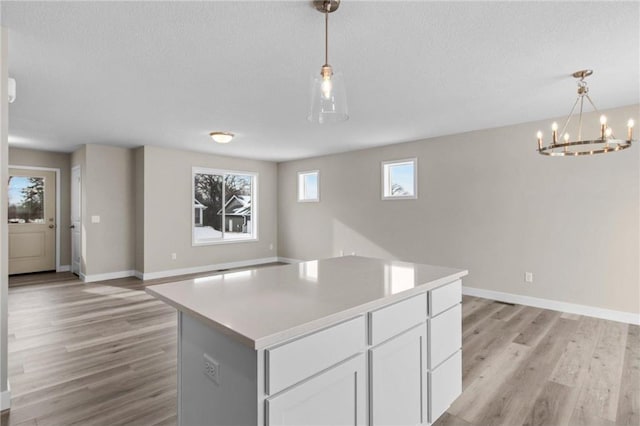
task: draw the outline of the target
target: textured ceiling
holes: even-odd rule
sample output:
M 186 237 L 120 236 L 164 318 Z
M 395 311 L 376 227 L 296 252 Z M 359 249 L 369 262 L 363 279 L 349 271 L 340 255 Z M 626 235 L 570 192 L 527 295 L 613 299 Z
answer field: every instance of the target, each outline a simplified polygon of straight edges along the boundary
M 340 10 L 330 16 L 330 63 L 345 76 L 351 120 L 326 126 L 307 122 L 310 80 L 323 62 L 323 17 L 305 2 L 1 2 L 2 24 L 9 28 L 9 69 L 18 86 L 17 101 L 10 106 L 10 146 L 72 152 L 80 144 L 95 143 L 126 146 L 155 145 L 252 158 L 285 160 L 388 144 L 566 115 L 575 97 L 575 82 L 568 76 L 575 70 L 590 67 L 596 72 L 589 80 L 592 97 L 600 109 L 640 103 L 640 2 L 367 2 L 343 0 Z M 214 144 L 207 135 L 211 130 L 234 131 L 238 137 L 228 145 Z

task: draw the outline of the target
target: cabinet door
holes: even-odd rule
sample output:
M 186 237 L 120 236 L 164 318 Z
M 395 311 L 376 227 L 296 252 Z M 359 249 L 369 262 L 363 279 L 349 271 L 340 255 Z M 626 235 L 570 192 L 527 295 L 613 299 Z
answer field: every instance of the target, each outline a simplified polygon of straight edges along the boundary
M 364 426 L 366 422 L 366 367 L 363 353 L 266 400 L 266 410 L 267 426 L 278 426 L 282 425 L 297 426 L 309 425 Z
M 424 381 L 423 371 L 426 370 L 426 324 L 422 324 L 370 350 L 370 406 L 371 426 L 391 425 L 395 426 L 408 425 L 414 426 L 426 421 L 427 397 L 427 385 Z

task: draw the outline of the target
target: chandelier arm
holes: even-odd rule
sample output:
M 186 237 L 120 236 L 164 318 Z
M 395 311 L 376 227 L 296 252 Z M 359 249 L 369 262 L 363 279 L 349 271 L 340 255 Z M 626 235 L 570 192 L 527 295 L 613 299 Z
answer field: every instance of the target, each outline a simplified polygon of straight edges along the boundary
M 594 109 L 596 113 L 600 114 L 600 112 L 588 94 L 585 94 L 586 98 L 587 98 L 591 105 Z
M 560 131 L 560 135 L 564 134 L 571 120 L 571 118 L 578 102 L 582 96 L 578 96 L 571 109 L 566 119 L 561 132 Z

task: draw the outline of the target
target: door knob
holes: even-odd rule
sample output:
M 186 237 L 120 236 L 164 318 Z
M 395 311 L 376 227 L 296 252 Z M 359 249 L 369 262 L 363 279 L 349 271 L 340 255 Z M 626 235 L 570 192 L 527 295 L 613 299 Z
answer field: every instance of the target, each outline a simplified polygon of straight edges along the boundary
M 70 227 L 69 225 L 69 229 L 75 229 L 75 225 L 71 225 Z
M 55 228 L 55 225 L 51 224 L 47 227 L 49 227 L 51 229 Z

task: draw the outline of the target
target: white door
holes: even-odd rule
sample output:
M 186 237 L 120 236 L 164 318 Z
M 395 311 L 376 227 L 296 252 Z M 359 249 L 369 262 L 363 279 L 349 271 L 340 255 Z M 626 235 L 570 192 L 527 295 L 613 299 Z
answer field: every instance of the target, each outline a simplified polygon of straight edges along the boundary
M 55 270 L 56 248 L 55 230 L 56 224 L 56 175 L 54 171 L 10 168 L 8 190 L 9 274 L 15 274 Z
M 416 327 L 370 350 L 370 396 L 371 412 L 370 425 L 375 426 L 394 426 L 409 425 L 414 426 L 427 421 L 427 402 L 426 393 L 428 388 L 426 381 L 426 324 Z
M 71 272 L 77 275 L 80 275 L 81 253 L 81 172 L 80 166 L 78 166 L 72 168 L 71 177 L 71 231 L 72 253 Z
M 366 379 L 365 356 L 361 354 L 277 395 L 267 400 L 267 426 L 306 426 L 310 425 L 325 426 L 340 426 L 344 425 L 355 426 L 364 426 L 366 422 Z

